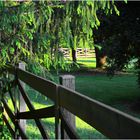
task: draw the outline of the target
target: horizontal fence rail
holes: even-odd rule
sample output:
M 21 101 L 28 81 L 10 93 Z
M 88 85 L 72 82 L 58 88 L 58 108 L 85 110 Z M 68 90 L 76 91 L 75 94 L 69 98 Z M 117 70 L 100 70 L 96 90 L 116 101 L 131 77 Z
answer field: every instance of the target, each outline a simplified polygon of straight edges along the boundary
M 49 137 L 40 119 L 43 118 L 55 117 L 56 122 L 55 125 L 56 129 L 56 133 L 58 133 L 59 125 L 59 118 L 61 121 L 61 138 L 64 138 L 64 130 L 70 138 L 78 139 L 79 137 L 78 135 L 67 120 L 62 110 L 65 109 L 77 116 L 90 125 L 95 128 L 99 131 L 106 136 L 110 138 L 140 138 L 140 120 L 127 114 L 120 111 L 111 107 L 100 102 L 83 95 L 75 91 L 69 89 L 63 86 L 58 85 L 50 81 L 40 77 L 34 75 L 29 72 L 24 71 L 18 68 L 12 67 L 6 68 L 10 73 L 15 75 L 16 87 L 18 87 L 21 94 L 25 102 L 29 109 L 29 111 L 21 112 L 17 109 L 17 113 L 13 113 L 8 106 L 4 98 L 3 101 L 3 106 L 8 115 L 15 126 L 15 129 L 13 129 L 5 115 L 3 117 L 8 129 L 13 137 L 17 130 L 20 136 L 25 139 L 27 138 L 19 123 L 19 119 L 34 119 L 39 129 L 43 139 L 48 139 Z M 20 82 L 22 81 L 49 98 L 54 101 L 54 105 L 40 109 L 35 109 Z M 10 89 L 14 87 L 12 85 L 8 92 L 14 105 L 15 105 L 15 100 Z M 58 134 L 57 134 L 56 138 L 59 138 Z
M 48 97 L 54 101 L 56 100 L 56 94 L 55 96 L 57 86 L 58 85 L 50 81 L 40 77 L 36 76 L 33 74 L 29 72 L 22 70 L 18 68 L 17 71 L 18 78 L 27 84 L 34 89 L 38 91 L 44 95 Z
M 102 133 L 110 138 L 139 138 L 140 136 L 140 120 L 135 118 L 109 106 L 85 96 L 80 94 L 80 93 L 72 91 L 64 87 L 60 86 L 59 89 L 59 93 L 61 93 L 59 101 L 59 106 L 61 106 L 65 108 L 77 116 L 82 119 L 89 124 L 94 127 Z M 88 112 L 87 110 L 88 108 Z
M 96 57 L 95 50 L 94 48 L 77 48 L 76 51 L 76 56 L 79 57 L 91 57 L 95 58 Z M 63 53 L 64 57 L 70 58 L 71 56 L 71 49 L 69 48 L 59 48 L 59 51 Z

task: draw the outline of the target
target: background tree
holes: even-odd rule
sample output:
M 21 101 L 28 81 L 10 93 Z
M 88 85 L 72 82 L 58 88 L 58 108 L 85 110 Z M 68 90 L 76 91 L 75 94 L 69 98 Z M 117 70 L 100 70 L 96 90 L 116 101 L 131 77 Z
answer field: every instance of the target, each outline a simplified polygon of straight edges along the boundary
M 94 31 L 95 42 L 100 45 L 103 46 L 101 50 L 97 50 L 98 52 L 98 64 L 100 60 L 100 58 L 107 56 L 108 64 L 109 68 L 112 72 L 115 70 L 122 70 L 128 68 L 128 67 L 133 61 L 135 68 L 139 74 L 140 75 L 139 71 L 140 67 L 140 40 L 140 2 L 136 2 L 128 1 L 128 4 L 126 5 L 125 6 L 123 2 L 118 2 L 117 5 L 119 12 L 120 10 L 120 15 L 119 17 L 114 14 L 108 16 L 108 17 L 103 14 L 99 13 L 99 18 L 101 21 L 101 25 L 98 30 Z

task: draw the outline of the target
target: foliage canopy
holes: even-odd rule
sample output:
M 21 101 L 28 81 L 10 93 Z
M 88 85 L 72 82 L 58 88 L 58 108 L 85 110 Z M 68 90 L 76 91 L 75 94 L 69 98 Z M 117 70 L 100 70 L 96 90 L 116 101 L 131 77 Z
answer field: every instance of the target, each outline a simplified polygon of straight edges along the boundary
M 140 36 L 140 16 L 139 18 L 140 12 L 140 2 L 136 2 L 128 1 L 128 2 L 127 6 L 120 2 L 116 4 L 120 12 L 120 16 L 119 17 L 113 14 L 108 17 L 102 14 L 98 15 L 100 16 L 101 23 L 102 23 L 99 29 L 94 32 L 96 43 L 100 43 L 103 46 L 99 53 L 103 56 L 104 55 L 108 56 L 108 60 L 109 70 L 113 72 L 115 70 L 125 70 L 131 66 L 133 65 L 133 70 L 135 70 L 138 74 L 138 80 L 140 84 Z
M 66 47 L 75 48 L 78 44 L 79 40 L 82 40 L 84 46 L 85 42 L 89 42 L 89 45 L 93 45 L 92 37 L 93 33 L 91 29 L 96 28 L 101 24 L 97 16 L 97 12 L 102 9 L 105 14 L 111 14 L 114 9 L 116 13 L 119 14 L 116 6 L 114 0 L 110 1 L 89 1 L 91 0 L 85 1 L 86 0 L 78 1 L 68 1 L 64 0 L 58 1 L 50 1 L 52 0 L 44 1 L 43 0 L 37 1 L 22 1 L 18 0 L 16 1 L 0 1 L 0 53 L 0 67 L 3 67 L 6 63 L 14 64 L 21 60 L 27 62 L 31 61 L 33 62 L 37 62 L 48 69 L 52 66 L 56 69 L 60 64 L 62 68 L 65 68 L 64 61 L 62 58 L 62 54 L 59 50 L 60 47 Z

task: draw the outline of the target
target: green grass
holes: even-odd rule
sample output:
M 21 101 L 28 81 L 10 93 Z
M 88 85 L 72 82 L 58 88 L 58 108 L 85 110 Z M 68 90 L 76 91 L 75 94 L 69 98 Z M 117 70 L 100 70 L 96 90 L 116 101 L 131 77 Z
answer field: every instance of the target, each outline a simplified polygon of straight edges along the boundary
M 81 120 L 80 118 L 76 117 L 76 123 L 77 131 L 80 137 L 84 139 L 88 139 L 93 138 L 91 139 L 98 138 L 105 138 L 105 136 L 104 136 L 99 132 L 86 123 Z M 31 100 L 32 98 L 32 102 L 36 109 L 46 107 L 46 105 L 48 106 L 53 104 L 53 102 L 51 100 L 44 98 L 37 93 L 32 89 L 28 88 L 27 91 L 28 89 L 28 94 L 30 98 Z M 35 126 L 34 128 L 35 124 L 33 121 L 28 121 L 27 134 L 30 136 L 28 137 L 35 138 L 41 138 L 39 132 Z M 55 138 L 54 131 L 55 130 L 54 125 L 54 119 L 52 118 L 48 119 L 43 119 L 43 123 L 44 123 L 46 127 L 46 131 L 47 129 L 50 137 L 51 138 Z M 34 135 L 33 131 L 35 128 L 36 134 Z
M 87 68 L 95 68 L 96 66 L 96 58 L 88 58 L 85 57 L 81 58 L 77 58 L 77 63 L 81 65 L 82 65 Z
M 87 74 L 89 75 L 77 75 L 76 78 L 76 90 L 92 98 L 100 101 L 113 106 L 119 109 L 136 116 L 139 117 L 140 115 L 135 114 L 131 112 L 126 107 L 122 105 L 122 101 L 123 102 L 129 101 L 129 102 L 137 100 L 140 96 L 140 90 L 138 86 L 136 81 L 137 77 L 134 75 L 120 75 L 115 76 L 111 79 L 105 75 L 93 75 Z M 76 121 L 77 131 L 81 138 L 86 139 L 95 139 L 93 138 L 101 139 L 106 137 L 104 136 L 96 130 L 87 124 L 77 117 L 76 116 Z M 53 104 L 53 102 L 46 98 L 40 95 L 32 89 L 28 87 L 26 87 L 27 92 L 32 102 L 36 109 L 38 108 L 42 108 Z M 40 139 L 41 137 L 39 131 L 36 126 L 34 121 L 27 121 L 27 134 L 29 138 L 36 139 Z M 50 136 L 50 138 L 54 138 L 54 119 L 50 118 L 52 119 L 43 119 L 43 123 L 45 124 L 45 127 L 48 132 Z M 11 104 L 10 101 L 9 104 Z
M 99 132 L 83 121 L 80 118 L 76 117 L 76 122 L 77 132 L 81 138 L 85 139 L 106 138 L 106 137 Z M 40 94 L 31 88 L 30 89 L 27 85 L 26 88 L 26 92 L 27 92 L 29 97 L 32 102 L 32 103 L 36 109 L 43 108 L 47 106 L 53 105 L 53 102 L 45 97 L 40 95 Z M 32 139 L 42 139 L 39 131 L 37 127 L 36 126 L 35 122 L 32 120 L 27 120 L 27 127 L 26 132 L 28 137 Z M 44 125 L 51 139 L 53 139 L 55 138 L 54 129 L 55 131 L 54 124 L 54 118 L 51 118 L 47 119 L 42 119 Z M 8 103 L 11 109 L 13 110 L 13 106 L 11 100 L 8 100 Z M 7 135 L 10 135 L 8 132 Z M 27 109 L 28 111 L 28 108 Z
M 140 98 L 140 89 L 138 86 L 137 81 L 136 83 L 137 77 L 134 75 L 117 75 L 110 79 L 108 76 L 104 75 L 83 75 L 79 76 L 76 76 L 76 90 L 94 99 L 98 100 L 107 104 L 113 104 L 117 102 L 124 101 L 135 100 L 138 98 Z
M 92 68 L 96 68 L 96 58 L 92 57 L 77 57 L 77 64 L 79 65 L 80 69 L 85 68 L 89 68 L 87 69 Z M 72 59 L 70 58 L 68 59 L 66 59 L 68 64 L 71 64 L 72 63 Z M 78 70 L 77 68 L 76 70 Z M 73 69 L 73 68 L 72 67 L 72 69 Z

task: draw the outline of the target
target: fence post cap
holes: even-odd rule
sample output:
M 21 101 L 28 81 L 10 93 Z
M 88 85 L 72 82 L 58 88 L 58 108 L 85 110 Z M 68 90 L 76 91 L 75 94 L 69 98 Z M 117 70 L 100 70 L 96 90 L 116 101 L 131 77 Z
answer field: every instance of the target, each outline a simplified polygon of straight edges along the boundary
M 18 65 L 19 68 L 25 70 L 25 62 L 19 62 Z
M 60 75 L 60 78 L 67 79 L 71 78 L 69 79 L 74 78 L 76 77 L 72 75 Z
M 23 61 L 21 61 L 17 64 L 21 65 L 21 64 L 25 65 L 26 63 Z

